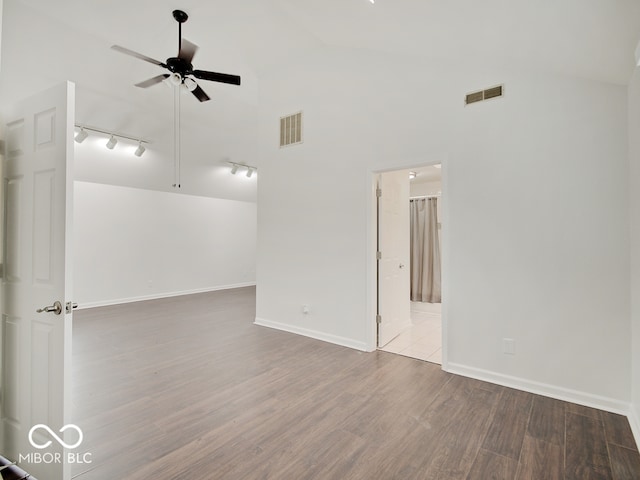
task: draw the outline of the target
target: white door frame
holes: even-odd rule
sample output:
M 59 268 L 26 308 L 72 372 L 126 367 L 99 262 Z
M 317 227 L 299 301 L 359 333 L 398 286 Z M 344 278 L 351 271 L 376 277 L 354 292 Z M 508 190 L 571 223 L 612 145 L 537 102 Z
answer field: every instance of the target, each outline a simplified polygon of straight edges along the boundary
M 441 239 L 442 250 L 441 254 L 442 270 L 442 369 L 448 372 L 448 328 L 449 316 L 448 307 L 450 295 L 449 282 L 450 261 L 449 218 L 449 200 L 450 196 L 448 155 L 444 154 L 429 155 L 430 160 L 422 162 L 418 161 L 399 163 L 390 161 L 379 164 L 368 170 L 366 176 L 367 187 L 366 210 L 366 221 L 367 235 L 365 251 L 367 256 L 366 319 L 367 351 L 373 351 L 377 350 L 377 325 L 376 321 L 377 303 L 377 263 L 376 259 L 377 243 L 377 204 L 376 191 L 378 174 L 391 171 L 411 169 L 441 164 L 442 184 L 441 208 L 442 218 Z

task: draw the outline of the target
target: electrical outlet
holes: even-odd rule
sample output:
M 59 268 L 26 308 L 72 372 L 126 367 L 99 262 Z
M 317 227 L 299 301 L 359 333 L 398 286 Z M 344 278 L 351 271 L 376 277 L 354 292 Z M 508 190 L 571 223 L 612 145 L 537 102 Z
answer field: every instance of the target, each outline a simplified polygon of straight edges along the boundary
M 511 338 L 503 338 L 503 353 L 509 355 L 515 355 L 515 340 Z

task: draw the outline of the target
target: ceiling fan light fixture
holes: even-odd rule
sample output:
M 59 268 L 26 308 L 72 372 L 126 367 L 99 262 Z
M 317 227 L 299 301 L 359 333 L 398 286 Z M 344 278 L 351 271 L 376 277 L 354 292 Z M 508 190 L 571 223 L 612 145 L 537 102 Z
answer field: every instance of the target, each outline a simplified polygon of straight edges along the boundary
M 80 132 L 75 136 L 75 140 L 77 143 L 81 143 L 88 137 L 88 133 L 83 129 L 85 128 L 81 128 Z
M 118 142 L 118 140 L 113 136 L 115 135 L 111 135 L 107 143 L 106 142 L 106 147 L 112 151 Z
M 185 77 L 184 81 L 183 82 L 188 91 L 192 92 L 196 89 L 198 85 L 195 79 L 191 77 Z
M 168 78 L 170 84 L 174 86 L 179 86 L 182 82 L 182 78 L 180 74 L 175 72 L 174 71 Z

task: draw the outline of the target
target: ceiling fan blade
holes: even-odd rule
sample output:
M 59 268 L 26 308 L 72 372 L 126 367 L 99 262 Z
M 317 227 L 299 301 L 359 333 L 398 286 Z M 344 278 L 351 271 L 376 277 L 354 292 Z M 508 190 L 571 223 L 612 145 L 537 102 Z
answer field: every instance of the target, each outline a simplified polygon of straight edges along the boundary
M 165 64 L 159 61 L 141 54 L 118 45 L 112 45 L 110 48 L 124 54 L 129 55 L 142 60 L 146 61 L 155 65 L 161 66 L 166 68 Z
M 206 80 L 236 85 L 241 85 L 241 78 L 240 76 L 221 73 L 205 71 L 201 70 L 194 70 L 193 74 L 196 78 Z
M 170 76 L 169 74 L 163 74 L 154 77 L 142 82 L 135 84 L 135 86 L 143 88 L 147 88 L 151 86 L 161 82 Z
M 193 58 L 199 47 L 185 39 L 181 39 L 181 47 L 179 52 L 178 57 L 191 63 Z
M 211 99 L 210 98 L 204 91 L 200 86 L 197 86 L 192 92 L 195 97 L 201 102 L 207 101 Z

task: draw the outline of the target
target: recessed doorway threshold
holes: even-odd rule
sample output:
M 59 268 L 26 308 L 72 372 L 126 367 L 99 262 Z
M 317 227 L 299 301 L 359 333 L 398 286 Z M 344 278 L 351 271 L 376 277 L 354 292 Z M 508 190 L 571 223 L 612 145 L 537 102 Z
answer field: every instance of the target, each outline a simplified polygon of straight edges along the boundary
M 404 330 L 386 345 L 380 348 L 380 350 L 426 361 L 438 364 L 442 364 L 442 334 L 441 315 L 438 313 L 412 311 L 411 314 L 412 325 Z

